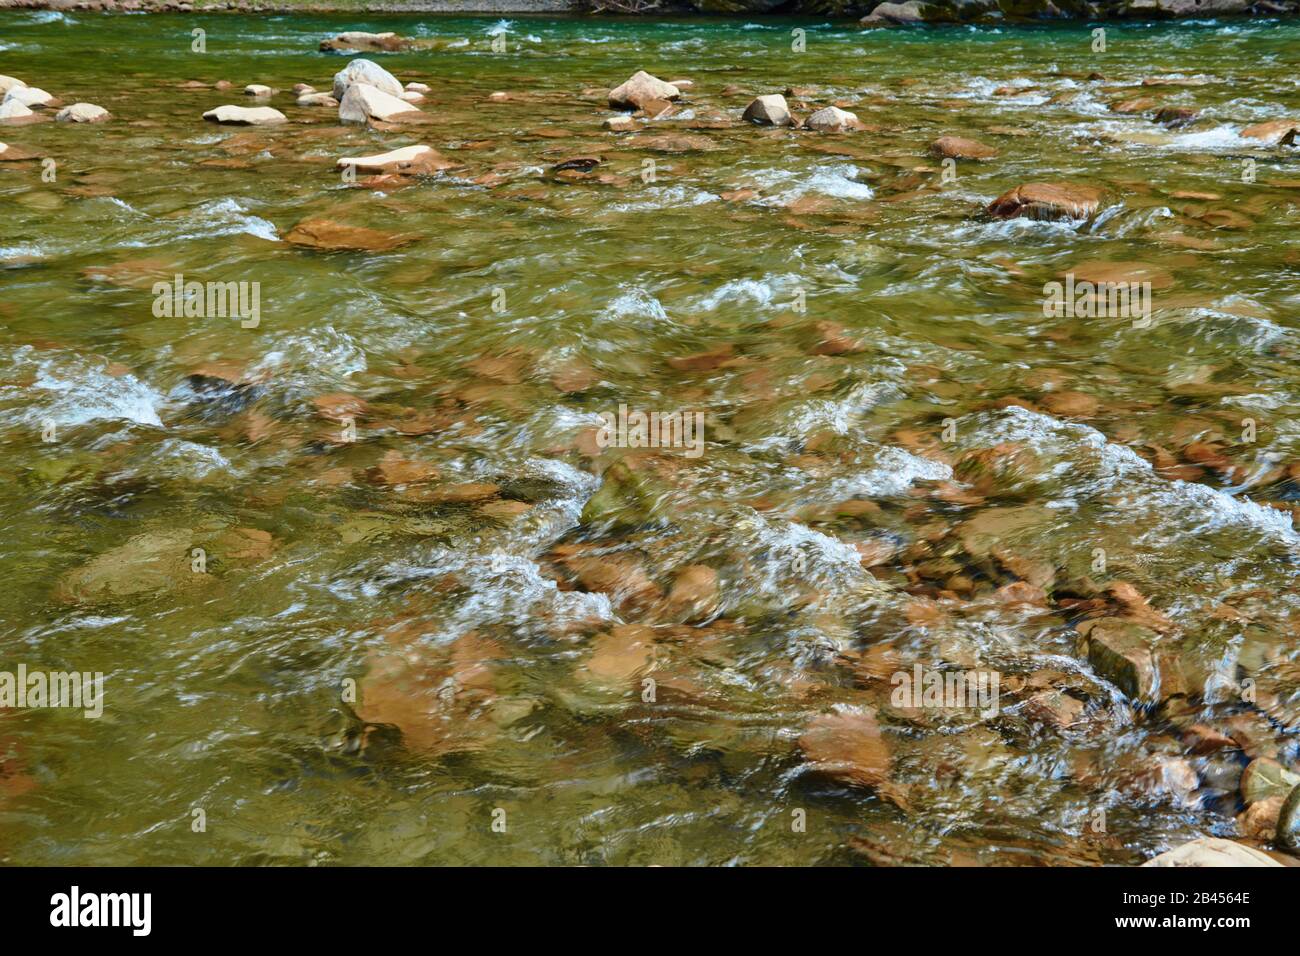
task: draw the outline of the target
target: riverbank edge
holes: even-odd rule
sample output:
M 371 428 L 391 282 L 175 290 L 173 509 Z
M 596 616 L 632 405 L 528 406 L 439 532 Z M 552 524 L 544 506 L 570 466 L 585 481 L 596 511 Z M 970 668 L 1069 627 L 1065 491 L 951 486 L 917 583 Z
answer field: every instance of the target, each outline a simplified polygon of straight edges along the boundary
M 721 13 L 701 10 L 682 0 L 639 13 L 593 4 L 592 0 L 382 0 L 376 3 L 328 2 L 264 2 L 260 0 L 212 0 L 203 3 L 190 0 L 0 0 L 0 10 L 125 13 L 201 13 L 205 14 L 236 13 L 349 15 L 430 14 L 588 15 L 735 18 L 751 19 L 778 16 L 814 16 L 832 20 L 853 21 L 880 5 L 880 0 L 864 0 L 857 13 L 830 14 L 812 10 L 792 8 Z M 1071 13 L 1049 4 L 1050 15 L 1013 16 L 1001 15 L 997 19 L 965 21 L 971 23 L 1119 22 L 1145 21 L 1164 22 L 1179 19 L 1274 19 L 1300 16 L 1300 3 L 1283 0 L 1262 0 L 1246 10 L 1201 10 L 1183 15 L 1157 14 L 1149 7 L 1109 12 L 1093 9 L 1087 12 Z M 892 26 L 944 26 L 953 24 L 951 20 L 881 23 Z

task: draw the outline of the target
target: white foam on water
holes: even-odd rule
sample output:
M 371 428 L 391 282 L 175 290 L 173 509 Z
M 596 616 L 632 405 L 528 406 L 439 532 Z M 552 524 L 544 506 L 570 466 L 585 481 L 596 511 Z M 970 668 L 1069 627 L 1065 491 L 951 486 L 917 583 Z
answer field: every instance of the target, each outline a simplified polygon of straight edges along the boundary
M 238 477 L 237 472 L 230 461 L 215 448 L 207 445 L 178 439 L 167 439 L 159 445 L 151 457 L 166 466 L 166 473 L 199 480 L 215 473 Z
M 612 204 L 604 207 L 613 212 L 624 213 L 699 206 L 719 201 L 719 197 L 706 191 L 681 185 L 673 186 L 653 186 L 641 193 L 648 198 Z
M 229 198 L 203 203 L 191 215 L 191 219 L 206 220 L 207 227 L 202 235 L 208 236 L 246 233 L 270 241 L 279 242 L 280 238 L 273 224 L 262 218 L 249 214 L 248 210 L 236 200 Z
M 803 171 L 773 168 L 760 170 L 749 176 L 765 191 L 781 188 L 781 192 L 763 198 L 756 202 L 769 206 L 783 206 L 809 193 L 815 193 L 833 198 L 861 200 L 873 199 L 874 193 L 868 184 L 858 181 L 854 178 L 863 172 L 856 165 L 819 165 L 808 171 Z
M 828 598 L 843 597 L 861 598 L 864 593 L 877 594 L 887 589 L 862 567 L 860 554 L 852 545 L 798 523 L 745 508 L 720 516 L 714 534 L 724 539 L 730 551 L 754 556 L 752 563 L 754 575 L 746 581 L 752 594 L 778 602 L 788 601 L 791 586 L 797 581 L 800 586 L 810 586 L 824 592 Z
M 950 480 L 953 474 L 951 467 L 942 462 L 922 457 L 895 446 L 883 446 L 879 450 L 874 463 L 866 472 L 832 480 L 830 487 L 831 496 L 838 500 L 860 495 L 872 497 L 897 497 L 906 493 L 918 480 Z
M 59 22 L 69 25 L 76 25 L 78 21 L 60 11 L 38 11 L 26 12 L 24 16 L 12 25 L 19 26 L 23 25 L 23 19 L 30 25 L 45 24 Z
M 724 302 L 746 302 L 755 304 L 761 307 L 768 307 L 776 300 L 780 289 L 787 287 L 798 287 L 802 281 L 798 275 L 787 274 L 769 277 L 760 280 L 750 279 L 730 280 L 695 304 L 694 308 L 703 311 L 714 311 Z
M 1161 478 L 1148 463 L 1127 446 L 1111 443 L 1103 433 L 1084 424 L 1063 422 L 1049 416 L 1014 406 L 988 417 L 981 415 L 974 431 L 966 430 L 963 444 L 972 447 L 1004 441 L 1021 442 L 1041 455 L 1062 457 L 1062 462 L 1052 470 L 1067 482 L 1068 494 L 1075 499 L 1120 494 L 1138 510 L 1163 515 L 1162 535 L 1175 526 L 1181 535 L 1194 535 L 1231 526 L 1247 527 L 1287 545 L 1300 549 L 1300 535 L 1294 530 L 1290 515 L 1202 484 Z M 1179 518 L 1189 519 L 1193 527 L 1176 527 Z
M 1164 148 L 1184 150 L 1230 150 L 1246 148 L 1259 148 L 1264 145 L 1261 141 L 1240 137 L 1238 128 L 1227 125 L 1221 125 L 1209 130 L 1174 134 L 1174 141 Z
M 17 373 L 35 371 L 35 379 L 29 387 L 0 386 L 0 404 L 7 404 L 10 399 L 21 403 L 21 407 L 10 411 L 10 420 L 38 426 L 51 421 L 57 426 L 75 426 L 102 420 L 122 420 L 155 427 L 164 427 L 158 411 L 167 402 L 162 394 L 130 373 L 119 376 L 109 375 L 103 362 L 59 353 L 42 353 L 24 346 L 13 355 L 12 370 Z
M 657 320 L 668 320 L 668 314 L 659 301 L 653 294 L 643 288 L 635 287 L 622 292 L 605 307 L 598 315 L 603 319 L 646 318 Z
M 332 388 L 340 386 L 349 378 L 367 370 L 366 349 L 360 346 L 352 336 L 331 326 L 309 333 L 291 334 L 275 340 L 274 347 L 249 369 L 252 377 L 265 376 L 280 383 L 291 381 L 304 388 Z

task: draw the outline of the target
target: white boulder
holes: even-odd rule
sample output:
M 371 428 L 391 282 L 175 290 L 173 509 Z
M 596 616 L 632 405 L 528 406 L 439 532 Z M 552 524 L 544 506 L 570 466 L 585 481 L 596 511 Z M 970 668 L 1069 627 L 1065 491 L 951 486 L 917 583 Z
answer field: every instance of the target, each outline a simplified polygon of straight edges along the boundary
M 339 110 L 339 117 L 342 122 L 364 123 L 369 120 L 390 121 L 401 118 L 405 114 L 417 114 L 422 112 L 396 95 L 391 95 L 372 86 L 358 83 L 348 87 L 340 101 Z
M 58 111 L 54 119 L 60 122 L 86 123 L 106 121 L 110 118 L 110 113 L 105 109 L 97 105 L 88 103 L 75 103 Z
M 351 60 L 344 69 L 335 74 L 333 84 L 333 94 L 341 103 L 348 89 L 355 85 L 368 85 L 395 98 L 401 95 L 403 88 L 393 75 L 376 64 L 363 58 Z
M 205 120 L 222 124 L 235 125 L 273 125 L 286 122 L 287 118 L 282 112 L 270 107 L 243 107 L 232 105 L 223 105 L 202 114 Z

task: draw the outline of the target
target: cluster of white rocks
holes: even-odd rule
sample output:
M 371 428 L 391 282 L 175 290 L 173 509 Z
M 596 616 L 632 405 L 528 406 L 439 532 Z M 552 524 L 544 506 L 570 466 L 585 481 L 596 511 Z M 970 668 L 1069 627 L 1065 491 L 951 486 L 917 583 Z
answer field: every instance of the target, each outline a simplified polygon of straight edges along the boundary
M 41 88 L 29 85 L 23 80 L 10 76 L 0 75 L 0 123 L 8 125 L 19 125 L 47 120 L 52 112 L 56 121 L 80 123 L 105 121 L 110 118 L 109 112 L 103 108 L 93 104 L 80 102 L 65 106 L 62 101 Z

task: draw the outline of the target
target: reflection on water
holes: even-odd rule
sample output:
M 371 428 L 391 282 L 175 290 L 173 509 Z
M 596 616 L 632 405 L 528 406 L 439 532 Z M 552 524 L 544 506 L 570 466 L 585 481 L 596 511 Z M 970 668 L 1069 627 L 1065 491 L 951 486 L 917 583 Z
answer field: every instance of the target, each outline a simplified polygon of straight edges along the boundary
M 1204 832 L 1238 837 L 1242 768 L 1261 755 L 1294 766 L 1300 716 L 1296 589 L 1297 150 L 1241 137 L 1250 124 L 1300 115 L 1296 26 L 1268 22 L 1114 27 L 1104 56 L 1081 26 L 867 32 L 808 23 L 807 53 L 790 53 L 789 23 L 207 17 L 207 54 L 190 53 L 190 18 L 7 13 L 0 17 L 0 72 L 112 112 L 110 123 L 3 127 L 3 141 L 57 160 L 52 183 L 38 161 L 0 163 L 0 421 L 3 522 L 0 667 L 104 673 L 104 716 L 41 707 L 0 711 L 0 859 L 19 864 L 305 863 L 1131 863 Z M 402 80 L 429 83 L 428 124 L 382 131 L 338 126 L 334 110 L 293 105 L 297 81 L 325 90 L 345 59 L 315 53 L 316 42 L 343 29 L 387 29 L 433 41 L 429 51 L 375 57 Z M 1044 285 L 1070 275 L 1151 282 L 1152 321 L 1045 314 Z M 990 221 L 980 208 L 1016 185 L 1040 180 L 1101 187 L 1103 210 L 1088 222 Z M 602 131 L 606 91 L 639 69 L 694 82 L 675 112 L 628 135 Z M 334 160 L 425 142 L 455 166 L 400 188 L 345 183 Z M 788 88 L 796 114 L 839 102 L 868 129 L 830 136 L 739 124 L 751 97 Z M 256 283 L 260 317 L 155 312 L 154 283 Z M 404 237 L 387 252 L 315 252 L 281 239 L 296 223 L 320 218 Z M 958 695 L 897 699 L 898 675 L 997 674 L 997 707 L 972 708 Z M 274 86 L 288 125 L 237 130 L 200 120 L 253 82 Z M 699 457 L 665 431 L 597 440 L 618 410 L 704 416 Z M 1192 125 L 1172 129 L 1110 105 L 1140 96 L 1200 111 Z M 927 148 L 944 133 L 980 140 L 997 156 L 945 169 Z M 509 53 L 491 53 L 492 31 L 507 31 Z

